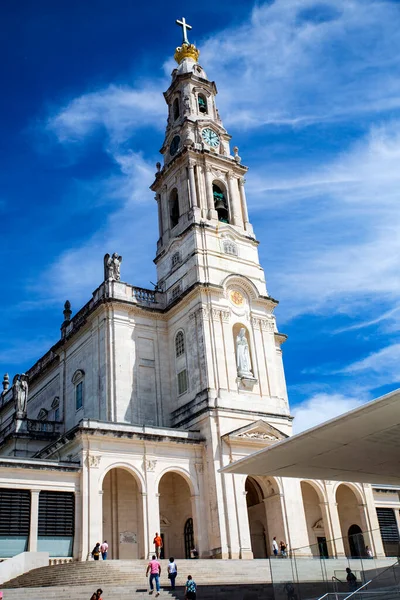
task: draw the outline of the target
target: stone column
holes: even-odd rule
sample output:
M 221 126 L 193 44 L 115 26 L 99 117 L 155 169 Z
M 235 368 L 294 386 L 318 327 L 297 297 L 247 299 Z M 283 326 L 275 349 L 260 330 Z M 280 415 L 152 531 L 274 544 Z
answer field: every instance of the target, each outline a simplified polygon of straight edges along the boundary
M 160 194 L 156 194 L 155 198 L 157 202 L 158 210 L 158 215 L 159 233 L 159 237 L 162 238 L 163 232 L 163 219 L 161 202 L 161 198 Z
M 230 201 L 230 205 L 232 220 L 233 225 L 238 226 L 243 226 L 243 222 L 240 213 L 240 202 L 238 190 L 238 181 L 236 177 L 232 174 L 230 174 L 228 180 L 229 191 Z
M 229 558 L 234 559 L 240 558 L 239 526 L 236 503 L 237 497 L 234 479 L 235 475 L 229 474 L 222 474 L 223 481 L 221 482 L 223 485 L 223 492 L 225 496 L 226 515 L 227 515 L 226 523 L 228 528 L 227 535 L 228 548 Z M 223 555 L 222 558 L 226 558 Z
M 147 462 L 148 465 L 146 474 L 147 484 L 147 537 L 147 544 L 148 554 L 147 558 L 151 558 L 151 557 L 155 550 L 153 542 L 154 536 L 156 532 L 160 533 L 160 511 L 159 502 L 160 494 L 158 493 L 158 489 L 156 485 L 156 478 L 154 470 L 148 470 L 153 467 L 148 460 Z
M 215 210 L 213 193 L 212 184 L 212 173 L 210 167 L 206 167 L 206 174 L 205 172 L 206 180 L 207 207 L 208 207 L 207 217 L 209 220 L 213 219 L 217 219 L 218 217 L 217 211 Z
M 329 503 L 326 501 L 319 503 L 320 508 L 324 526 L 325 536 L 326 536 L 328 553 L 330 558 L 336 558 L 336 549 L 330 515 L 329 508 Z
M 148 526 L 147 503 L 147 493 L 143 492 L 141 493 L 142 499 L 142 508 L 143 530 L 143 542 L 144 546 L 143 551 L 143 555 L 145 559 L 149 556 L 150 552 L 149 551 L 149 537 Z
M 191 203 L 191 208 L 193 208 L 198 207 L 197 198 L 195 179 L 194 172 L 194 165 L 195 164 L 190 161 L 188 167 L 189 186 Z
M 203 545 L 202 536 L 202 524 L 200 515 L 201 513 L 201 503 L 199 494 L 192 494 L 190 498 L 191 500 L 191 507 L 193 523 L 194 534 L 195 546 L 198 552 L 200 558 L 202 555 Z
M 161 206 L 162 214 L 163 230 L 162 234 L 163 242 L 165 244 L 169 237 L 170 224 L 169 211 L 169 205 L 167 195 L 167 187 L 168 186 L 164 185 L 161 190 Z
M 83 538 L 82 533 L 83 533 L 82 526 L 82 496 L 80 492 L 75 492 L 75 504 L 74 527 L 74 533 L 73 554 L 73 558 L 77 560 L 81 559 L 82 553 L 83 542 Z
M 103 526 L 103 506 L 102 504 L 103 490 L 99 488 L 99 473 L 100 455 L 87 454 L 88 478 L 88 556 L 97 542 L 102 542 Z
M 237 486 L 236 491 L 237 515 L 239 534 L 240 551 L 239 558 L 244 559 L 253 559 L 253 554 L 251 544 L 251 538 L 246 497 L 248 492 L 242 489 Z
M 39 498 L 40 490 L 31 490 L 31 496 L 30 519 L 30 526 L 29 537 L 28 552 L 37 552 L 38 532 L 39 503 Z
M 244 186 L 245 182 L 245 178 L 240 178 L 239 181 L 239 186 L 241 205 L 244 224 L 244 226 L 245 230 L 250 232 L 251 233 L 253 232 L 252 227 L 249 222 L 249 218 L 248 213 L 247 204 Z
M 204 481 L 204 466 L 202 461 L 195 464 L 199 494 L 192 496 L 192 513 L 195 518 L 194 522 L 195 532 L 195 537 L 199 554 L 199 558 L 208 557 L 209 544 L 208 543 L 207 526 L 208 518 L 207 513 L 208 491 L 206 488 Z
M 372 496 L 372 507 L 368 500 L 367 493 L 365 494 L 367 502 L 359 504 L 360 515 L 362 527 L 362 530 L 369 533 L 363 535 L 365 544 L 370 546 L 375 557 L 385 557 L 385 553 L 382 541 L 378 520 L 376 515 L 376 511 Z M 368 491 L 364 487 L 364 492 Z M 370 506 L 372 510 L 369 510 Z
M 339 516 L 338 509 L 338 503 L 331 500 L 328 503 L 331 521 L 332 526 L 333 538 L 333 543 L 335 550 L 336 557 L 339 558 L 344 557 L 345 555 L 344 543 L 341 529 Z

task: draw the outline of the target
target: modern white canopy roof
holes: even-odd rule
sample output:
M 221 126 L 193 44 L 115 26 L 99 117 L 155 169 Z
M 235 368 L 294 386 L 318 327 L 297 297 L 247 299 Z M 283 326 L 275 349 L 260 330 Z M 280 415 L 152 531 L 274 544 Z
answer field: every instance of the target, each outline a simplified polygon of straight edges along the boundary
M 334 419 L 275 444 L 233 463 L 221 470 L 224 473 L 237 473 L 253 475 L 267 475 L 313 479 L 361 482 L 379 484 L 400 484 L 400 388 Z

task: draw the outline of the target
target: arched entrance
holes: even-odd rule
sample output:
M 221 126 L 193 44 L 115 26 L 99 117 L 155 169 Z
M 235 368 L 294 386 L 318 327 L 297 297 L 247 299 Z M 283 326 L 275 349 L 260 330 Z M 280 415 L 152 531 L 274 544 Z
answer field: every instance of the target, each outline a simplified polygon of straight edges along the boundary
M 246 498 L 250 532 L 251 542 L 251 546 L 254 558 L 267 558 L 267 539 L 268 541 L 267 524 L 265 506 L 263 499 L 263 492 L 258 482 L 253 477 L 247 477 L 245 484 Z
M 107 540 L 109 546 L 108 559 L 137 559 L 144 558 L 143 519 L 143 512 L 141 490 L 135 476 L 125 468 L 114 468 L 107 473 L 103 481 L 103 539 L 99 541 Z
M 316 490 L 313 485 L 305 481 L 301 481 L 301 488 L 304 510 L 306 519 L 308 539 L 312 555 L 318 557 L 328 558 L 328 551 L 323 519 L 320 504 L 320 499 Z
M 194 548 L 195 542 L 195 532 L 193 526 L 193 520 L 191 496 L 191 491 L 187 482 L 183 476 L 175 472 L 168 472 L 162 476 L 159 486 L 160 529 L 164 544 L 163 553 L 164 557 L 172 556 L 178 559 L 190 558 L 190 551 Z M 189 544 L 193 544 L 191 548 L 185 548 Z M 189 556 L 186 555 L 189 549 Z
M 359 537 L 362 531 L 362 526 L 359 503 L 360 503 L 354 491 L 347 484 L 340 484 L 337 489 L 336 494 L 336 499 L 340 524 L 346 556 L 350 557 L 361 556 L 360 552 L 363 547 L 365 556 L 365 549 L 363 537 Z M 358 536 L 360 542 L 356 542 Z
M 358 525 L 354 524 L 349 527 L 348 533 L 348 540 L 350 552 L 350 556 L 354 558 L 359 557 L 365 557 L 366 555 L 365 544 L 363 535 L 361 529 Z

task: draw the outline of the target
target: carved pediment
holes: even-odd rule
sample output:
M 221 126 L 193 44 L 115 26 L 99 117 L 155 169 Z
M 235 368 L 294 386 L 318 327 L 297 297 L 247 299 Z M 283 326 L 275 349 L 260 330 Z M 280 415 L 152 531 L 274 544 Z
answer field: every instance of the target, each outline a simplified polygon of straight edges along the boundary
M 168 518 L 161 514 L 160 517 L 160 527 L 163 528 L 168 527 L 172 524 L 171 523 L 168 519 Z
M 324 531 L 324 525 L 323 520 L 321 517 L 320 519 L 316 521 L 316 522 L 312 528 L 315 533 L 320 533 Z
M 229 433 L 222 437 L 227 438 L 230 443 L 260 443 L 264 446 L 276 443 L 284 439 L 288 436 L 283 433 L 268 423 L 262 420 L 260 420 L 240 428 Z

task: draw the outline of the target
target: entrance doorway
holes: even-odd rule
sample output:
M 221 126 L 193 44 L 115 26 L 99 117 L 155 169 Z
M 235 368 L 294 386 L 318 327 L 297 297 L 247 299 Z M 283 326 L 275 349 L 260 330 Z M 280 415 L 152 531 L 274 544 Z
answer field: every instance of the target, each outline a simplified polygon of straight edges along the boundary
M 321 558 L 329 558 L 328 548 L 327 546 L 326 537 L 317 537 L 317 541 L 319 550 L 319 554 Z
M 185 524 L 184 530 L 185 550 L 185 558 L 190 560 L 191 556 L 191 551 L 195 548 L 194 541 L 193 518 L 188 518 Z
M 144 558 L 143 517 L 141 490 L 135 476 L 128 470 L 124 468 L 114 468 L 107 473 L 103 481 L 103 533 L 102 540 L 107 540 L 109 547 L 109 559 L 137 559 Z
M 349 542 L 350 554 L 352 558 L 365 557 L 366 555 L 364 538 L 361 529 L 358 525 L 354 524 L 349 527 L 348 533 L 348 538 Z
M 195 535 L 193 521 L 191 491 L 187 482 L 183 476 L 175 472 L 168 472 L 162 476 L 159 485 L 159 499 L 160 521 L 161 536 L 163 540 L 163 552 L 165 557 L 172 556 L 177 559 L 190 558 L 190 552 L 188 557 L 186 544 L 191 544 L 189 551 L 194 547 L 194 539 Z

